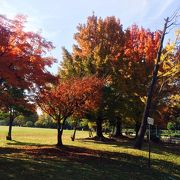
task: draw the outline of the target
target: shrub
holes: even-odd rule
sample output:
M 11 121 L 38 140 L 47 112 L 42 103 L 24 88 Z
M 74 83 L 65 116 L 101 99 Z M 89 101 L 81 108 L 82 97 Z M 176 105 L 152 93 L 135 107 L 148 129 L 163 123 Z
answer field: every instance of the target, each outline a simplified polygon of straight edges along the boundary
M 171 131 L 175 131 L 176 127 L 176 124 L 173 122 L 168 122 L 167 127 L 168 130 Z
M 31 121 L 27 121 L 26 124 L 27 127 L 33 127 L 34 125 L 35 124 Z

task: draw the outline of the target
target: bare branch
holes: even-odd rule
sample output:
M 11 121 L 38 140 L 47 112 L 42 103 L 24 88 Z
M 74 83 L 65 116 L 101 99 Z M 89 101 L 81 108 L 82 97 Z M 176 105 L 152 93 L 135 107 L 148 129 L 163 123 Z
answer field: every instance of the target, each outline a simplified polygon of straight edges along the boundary
M 177 26 L 179 26 L 180 24 L 178 21 L 179 16 L 180 18 L 179 10 L 180 12 L 180 7 L 178 8 L 174 11 L 174 12 L 171 17 L 168 18 L 168 20 L 166 19 L 163 19 L 166 21 L 167 20 L 168 23 L 167 28 L 168 29 L 170 29 L 164 34 L 169 34 L 169 32 Z
M 179 17 L 178 12 L 180 11 L 180 7 L 179 6 L 169 18 L 168 22 L 174 21 L 172 20 L 177 17 L 178 15 Z
M 167 26 L 167 28 L 171 27 L 174 23 L 173 21 L 172 23 Z

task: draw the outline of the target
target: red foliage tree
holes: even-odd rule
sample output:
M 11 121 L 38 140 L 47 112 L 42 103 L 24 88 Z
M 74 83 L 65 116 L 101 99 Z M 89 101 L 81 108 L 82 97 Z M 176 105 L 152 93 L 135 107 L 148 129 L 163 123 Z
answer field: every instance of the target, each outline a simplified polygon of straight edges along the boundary
M 46 66 L 50 66 L 56 60 L 52 57 L 47 56 L 47 53 L 54 48 L 51 42 L 46 41 L 40 34 L 32 32 L 27 32 L 24 30 L 24 26 L 26 19 L 22 16 L 18 16 L 11 20 L 3 16 L 0 16 L 0 106 L 4 111 L 8 111 L 10 116 L 9 131 L 8 139 L 11 139 L 11 135 L 12 123 L 15 116 L 15 112 L 22 111 L 22 106 L 24 110 L 28 108 L 32 109 L 32 104 L 30 103 L 28 98 L 29 92 L 36 91 L 38 88 L 42 88 L 46 83 L 55 79 L 46 69 Z
M 53 119 L 57 121 L 57 127 L 58 133 L 57 138 L 58 140 L 57 145 L 60 146 L 62 145 L 62 136 L 64 125 L 65 122 L 68 117 L 73 116 L 80 116 L 90 110 L 98 108 L 98 105 L 100 101 L 101 97 L 101 90 L 103 86 L 103 82 L 102 80 L 95 77 L 85 77 L 81 79 L 69 79 L 58 83 L 57 86 L 44 90 L 39 96 L 37 100 L 37 102 L 42 110 L 49 114 Z
M 3 90 L 4 86 L 3 87 L 4 82 L 14 87 L 19 87 L 25 89 L 32 89 L 36 85 L 40 86 L 44 84 L 48 80 L 52 78 L 52 76 L 44 67 L 49 66 L 55 61 L 54 58 L 46 56 L 48 51 L 52 50 L 53 46 L 51 42 L 46 41 L 41 35 L 37 33 L 29 32 L 24 31 L 24 24 L 26 19 L 22 16 L 17 16 L 15 19 L 11 20 L 3 16 L 0 16 L 0 85 L 1 91 Z
M 153 32 L 147 29 L 141 28 L 136 25 L 132 26 L 126 30 L 125 39 L 126 39 L 124 49 L 124 57 L 123 66 L 122 63 L 120 64 L 123 69 L 122 73 L 126 74 L 125 75 L 120 77 L 124 78 L 123 80 L 128 82 L 128 87 L 124 86 L 128 92 L 128 90 L 133 91 L 133 93 L 137 93 L 139 96 L 143 97 L 147 95 L 147 87 L 151 78 L 156 59 L 156 53 L 157 53 L 160 41 L 161 33 L 158 31 Z
M 131 27 L 126 30 L 125 52 L 126 57 L 130 58 L 134 61 L 138 62 L 143 60 L 147 63 L 150 63 L 151 61 L 155 61 L 157 51 L 159 46 L 161 34 L 161 32 L 157 31 L 153 32 L 148 29 L 140 28 L 136 25 L 132 25 Z

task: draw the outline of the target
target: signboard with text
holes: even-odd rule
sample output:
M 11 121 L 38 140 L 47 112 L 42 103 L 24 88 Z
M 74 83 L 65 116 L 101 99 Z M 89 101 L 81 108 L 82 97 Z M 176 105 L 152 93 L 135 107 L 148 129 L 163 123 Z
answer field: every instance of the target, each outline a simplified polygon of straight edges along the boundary
M 147 119 L 148 124 L 153 125 L 154 123 L 154 119 L 149 117 Z

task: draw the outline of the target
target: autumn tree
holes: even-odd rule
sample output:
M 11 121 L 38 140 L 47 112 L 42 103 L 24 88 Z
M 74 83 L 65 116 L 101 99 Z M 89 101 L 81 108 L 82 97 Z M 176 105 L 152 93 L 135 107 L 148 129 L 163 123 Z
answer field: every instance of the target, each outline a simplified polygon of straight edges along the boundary
M 22 106 L 25 110 L 28 107 L 32 106 L 33 98 L 29 99 L 37 90 L 42 88 L 46 83 L 55 79 L 46 69 L 47 66 L 51 66 L 51 64 L 55 61 L 53 57 L 46 56 L 47 54 L 53 47 L 52 43 L 45 40 L 40 34 L 32 32 L 28 32 L 24 30 L 24 27 L 26 19 L 24 16 L 17 16 L 12 20 L 5 17 L 1 15 L 0 18 L 0 107 L 10 113 L 10 125 L 8 139 L 11 139 L 11 135 L 12 123 L 15 116 L 14 113 L 18 111 L 22 111 Z
M 160 32 L 158 31 L 153 32 L 148 29 L 144 29 L 143 27 L 138 27 L 137 25 L 133 25 L 125 30 L 125 40 L 126 38 L 124 49 L 124 56 L 122 60 L 117 64 L 119 67 L 119 71 L 115 72 L 119 78 L 119 83 L 117 77 L 113 80 L 119 87 L 119 91 L 123 97 L 126 97 L 125 101 L 127 105 L 123 109 L 126 117 L 133 120 L 133 124 L 135 121 L 135 130 L 137 135 L 137 131 L 138 132 L 145 103 L 146 95 L 146 91 L 148 87 L 151 77 L 153 69 L 155 63 L 156 53 L 157 52 L 160 39 Z
M 113 67 L 114 62 L 121 57 L 123 53 L 124 43 L 124 33 L 122 29 L 122 26 L 119 20 L 114 17 L 108 17 L 104 19 L 98 18 L 94 15 L 88 17 L 86 24 L 81 24 L 77 27 L 78 31 L 74 36 L 76 43 L 73 47 L 73 52 L 69 53 L 64 47 L 63 52 L 63 61 L 61 65 L 59 73 L 60 73 L 61 77 L 67 78 L 68 77 L 75 76 L 82 77 L 87 75 L 91 75 L 95 74 L 98 77 L 106 79 L 106 85 L 103 90 L 103 97 L 100 106 L 99 110 L 95 113 L 93 117 L 96 122 L 97 126 L 97 138 L 103 138 L 102 131 L 102 124 L 104 119 L 107 119 L 108 110 L 107 109 L 107 105 L 108 99 L 110 95 L 109 93 L 108 80 L 111 77 L 114 66 Z
M 55 86 L 51 87 L 48 90 L 44 89 L 44 91 L 40 94 L 38 99 L 37 100 L 38 105 L 39 103 L 40 108 L 52 117 L 57 123 L 57 132 L 58 130 L 57 139 L 57 145 L 60 146 L 62 145 L 62 135 L 64 127 L 65 122 L 69 116 L 78 116 L 88 112 L 88 111 L 97 109 L 101 98 L 101 92 L 103 84 L 102 80 L 95 77 L 85 77 L 81 79 L 70 78 L 72 79 L 63 80 L 60 80 L 58 84 Z
M 161 58 L 162 58 L 163 48 L 163 43 L 165 35 L 166 35 L 167 29 L 173 25 L 174 25 L 173 18 L 171 19 L 168 17 L 165 21 L 163 32 L 161 32 L 161 40 L 159 44 L 158 50 L 157 52 L 156 63 L 154 67 L 152 78 L 148 91 L 147 96 L 146 105 L 144 111 L 142 120 L 140 129 L 138 135 L 138 137 L 135 144 L 135 148 L 141 149 L 143 141 L 145 132 L 146 131 L 147 119 L 150 114 L 150 110 L 152 103 L 154 90 L 156 86 L 158 77 L 158 73 L 163 61 Z
M 180 59 L 179 39 L 179 35 L 178 30 L 175 39 L 175 41 L 169 41 L 165 46 L 162 51 L 160 67 L 158 72 L 156 85 L 154 89 L 154 94 L 152 98 L 151 108 L 150 110 L 150 114 L 155 120 L 157 124 L 161 126 L 166 127 L 168 121 L 172 121 L 173 117 L 177 117 L 177 112 L 179 108 L 179 104 L 180 100 L 179 91 L 180 82 L 179 78 L 180 74 L 180 63 L 179 59 Z
M 88 17 L 86 24 L 80 24 L 78 27 L 78 32 L 73 36 L 77 43 L 74 46 L 72 54 L 65 49 L 63 49 L 63 61 L 61 65 L 60 74 L 64 77 L 73 76 L 71 75 L 83 76 L 86 74 L 97 74 L 98 77 L 105 77 L 107 86 L 104 87 L 103 100 L 101 104 L 101 107 L 96 114 L 97 132 L 97 136 L 102 136 L 102 123 L 104 119 L 110 118 L 109 114 L 118 114 L 120 120 L 126 114 L 130 114 L 132 117 L 132 110 L 126 104 L 132 105 L 135 107 L 139 105 L 139 102 L 143 103 L 146 95 L 146 90 L 152 73 L 159 42 L 160 38 L 160 34 L 158 31 L 152 32 L 149 29 L 139 28 L 136 24 L 125 30 L 122 29 L 122 23 L 114 17 L 108 17 L 104 19 L 98 18 L 95 15 Z M 141 114 L 140 114 L 133 116 L 138 118 L 137 123 Z M 112 119 L 117 119 L 117 118 L 112 117 Z
M 19 87 L 25 89 L 32 90 L 37 84 L 40 88 L 43 84 L 54 77 L 46 70 L 46 66 L 50 66 L 54 61 L 53 57 L 46 56 L 48 51 L 52 50 L 53 46 L 51 42 L 46 41 L 40 34 L 32 32 L 26 32 L 24 29 L 24 25 L 26 20 L 24 16 L 17 16 L 12 20 L 9 19 L 3 16 L 0 16 L 0 92 L 2 94 L 6 84 L 13 87 Z

